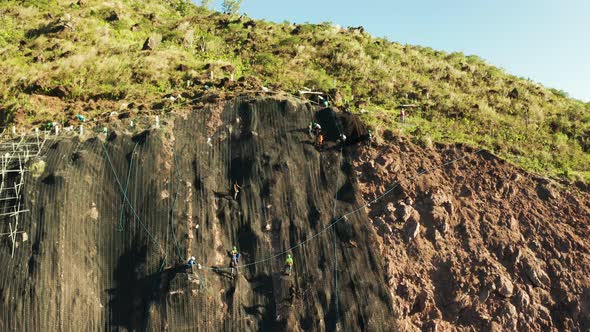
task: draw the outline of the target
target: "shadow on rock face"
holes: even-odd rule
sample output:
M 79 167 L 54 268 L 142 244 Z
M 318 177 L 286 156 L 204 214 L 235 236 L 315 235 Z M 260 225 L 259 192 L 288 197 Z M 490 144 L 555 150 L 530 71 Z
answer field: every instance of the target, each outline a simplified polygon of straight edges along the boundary
M 169 283 L 177 273 L 184 271 L 184 266 L 178 266 L 157 272 L 146 276 L 142 276 L 146 270 L 147 250 L 147 245 L 138 245 L 142 242 L 136 239 L 135 244 L 119 258 L 115 272 L 116 288 L 107 290 L 109 294 L 110 298 L 109 304 L 111 315 L 110 325 L 124 328 L 128 330 L 145 330 L 149 315 L 148 309 L 153 302 L 165 303 L 165 298 L 169 290 Z

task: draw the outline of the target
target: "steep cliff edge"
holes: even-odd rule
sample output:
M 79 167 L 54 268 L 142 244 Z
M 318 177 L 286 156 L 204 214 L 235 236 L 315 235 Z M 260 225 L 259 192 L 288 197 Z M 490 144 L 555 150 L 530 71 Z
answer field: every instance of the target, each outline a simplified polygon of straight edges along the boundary
M 10 242 L 4 238 L 0 253 L 0 329 L 5 330 L 192 330 L 210 331 L 227 330 L 386 330 L 392 328 L 392 303 L 374 245 L 376 238 L 364 212 L 355 213 L 333 227 L 328 227 L 336 217 L 351 211 L 359 205 L 360 196 L 348 154 L 329 142 L 326 150 L 320 153 L 315 149 L 305 128 L 318 109 L 292 100 L 240 98 L 222 105 L 208 107 L 164 120 L 162 128 L 132 134 L 122 127 L 100 136 L 60 139 L 47 142 L 41 158 L 46 164 L 41 174 L 27 173 L 23 201 L 29 211 L 21 217 L 20 229 L 28 233 L 28 242 L 20 240 L 14 258 L 10 259 Z M 243 254 L 239 276 L 233 279 L 226 268 L 229 261 L 227 252 L 235 243 Z M 285 252 L 291 252 L 296 260 L 292 276 L 282 276 Z M 192 255 L 203 267 L 188 275 L 179 265 Z M 235 200 L 232 187 L 235 182 L 243 187 Z

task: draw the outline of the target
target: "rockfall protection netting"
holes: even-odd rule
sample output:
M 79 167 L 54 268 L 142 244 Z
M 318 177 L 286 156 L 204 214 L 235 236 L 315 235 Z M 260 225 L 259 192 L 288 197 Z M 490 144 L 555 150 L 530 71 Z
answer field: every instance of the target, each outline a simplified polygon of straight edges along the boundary
M 343 187 L 354 188 L 355 180 L 339 147 L 318 154 L 305 128 L 315 115 L 313 107 L 289 101 L 239 99 L 219 111 L 220 122 L 211 129 L 213 109 L 196 110 L 186 119 L 178 118 L 160 130 L 131 135 L 115 131 L 106 138 L 70 139 L 51 142 L 44 157 L 47 167 L 39 178 L 30 177 L 24 198 L 31 211 L 25 217 L 30 239 L 16 251 L 14 262 L 8 261 L 9 251 L 3 245 L 0 258 L 7 271 L 0 276 L 1 315 L 0 329 L 41 330 L 48 327 L 62 330 L 133 329 L 162 330 L 253 330 L 292 327 L 307 330 L 334 329 L 338 320 L 342 328 L 352 330 L 387 327 L 392 315 L 389 296 L 372 243 L 373 234 L 362 212 L 350 215 L 345 222 L 334 223 L 334 232 L 319 237 L 334 221 L 333 216 L 353 211 L 360 202 L 336 201 L 333 196 Z M 227 274 L 228 250 L 236 243 L 243 255 L 239 277 L 233 279 Z M 289 277 L 283 276 L 284 251 L 291 248 L 295 259 L 294 273 Z M 188 256 L 194 256 L 205 268 L 189 275 L 180 268 Z M 291 307 L 288 289 L 293 284 L 298 296 Z M 233 200 L 232 185 L 237 182 L 244 188 Z M 338 269 L 335 290 L 334 267 Z M 246 265 L 266 257 L 262 263 Z
M 315 150 L 305 127 L 316 111 L 309 106 L 288 101 L 239 99 L 221 109 L 196 110 L 187 119 L 179 118 L 161 129 L 132 135 L 111 132 L 107 138 L 71 139 L 52 142 L 43 158 L 48 166 L 23 197 L 34 213 L 26 222 L 33 241 L 23 245 L 17 258 L 28 263 L 10 267 L 0 281 L 0 294 L 4 299 L 0 327 L 25 330 L 56 326 L 62 329 L 137 329 L 160 330 L 167 327 L 181 330 L 260 329 L 334 329 L 338 326 L 347 329 L 381 329 L 391 323 L 391 304 L 372 245 L 372 232 L 368 225 L 345 149 L 335 141 L 322 155 Z M 336 137 L 347 128 L 362 132 L 337 113 L 323 109 L 314 116 Z M 232 279 L 227 266 L 230 244 L 237 244 L 244 255 L 238 278 Z M 284 255 L 292 251 L 296 262 L 293 277 L 282 276 Z M 203 268 L 187 275 L 182 265 L 189 255 L 196 256 Z M 398 185 L 394 184 L 368 204 L 384 198 Z M 233 183 L 239 183 L 244 189 L 233 199 Z M 289 287 L 294 286 L 297 299 L 290 301 Z M 460 161 L 462 157 L 445 162 L 439 168 Z M 427 168 L 408 181 L 431 171 Z

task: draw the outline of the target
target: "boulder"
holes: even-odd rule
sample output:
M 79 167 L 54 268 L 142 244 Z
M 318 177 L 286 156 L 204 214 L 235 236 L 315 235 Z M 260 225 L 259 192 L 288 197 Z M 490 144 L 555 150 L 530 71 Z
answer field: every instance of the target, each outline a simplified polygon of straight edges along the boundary
M 478 297 L 479 304 L 480 303 L 485 303 L 488 299 L 491 293 L 491 289 L 487 287 L 485 287 L 479 292 Z
M 533 259 L 528 258 L 523 260 L 524 267 L 523 268 L 524 275 L 529 279 L 534 286 L 539 287 L 544 287 L 548 288 L 551 284 L 551 280 L 547 274 Z
M 416 220 L 414 220 L 406 224 L 405 231 L 406 238 L 407 238 L 409 242 L 416 238 L 420 232 L 420 223 Z
M 525 310 L 530 304 L 530 297 L 527 292 L 523 289 L 518 287 L 513 298 L 513 302 L 520 310 L 521 311 Z
M 508 218 L 508 224 L 509 228 L 513 231 L 518 231 L 519 229 L 519 221 L 515 218 L 513 216 L 510 216 L 509 220 Z
M 499 311 L 499 317 L 503 327 L 508 330 L 515 331 L 517 330 L 518 317 L 518 313 L 514 305 L 509 302 L 505 302 Z
M 508 97 L 512 99 L 518 99 L 519 97 L 519 92 L 517 88 L 513 88 L 508 94 Z
M 397 220 L 401 219 L 404 223 L 411 219 L 418 220 L 419 220 L 419 214 L 412 206 L 402 202 L 397 208 L 394 213 Z
M 156 34 L 155 34 L 146 39 L 146 40 L 143 45 L 142 50 L 154 50 L 160 45 L 161 41 L 161 36 Z
M 556 197 L 555 193 L 545 184 L 539 184 L 536 188 L 537 196 L 543 200 L 555 199 Z
M 375 227 L 377 231 L 380 236 L 384 236 L 392 233 L 392 228 L 380 217 L 379 217 L 372 220 L 373 224 Z
M 501 275 L 497 278 L 496 282 L 496 286 L 498 293 L 502 296 L 506 298 L 508 298 L 512 297 L 513 293 L 513 283 L 505 276 Z
M 108 22 L 112 22 L 119 21 L 120 19 L 119 15 L 114 11 L 113 11 L 104 19 Z

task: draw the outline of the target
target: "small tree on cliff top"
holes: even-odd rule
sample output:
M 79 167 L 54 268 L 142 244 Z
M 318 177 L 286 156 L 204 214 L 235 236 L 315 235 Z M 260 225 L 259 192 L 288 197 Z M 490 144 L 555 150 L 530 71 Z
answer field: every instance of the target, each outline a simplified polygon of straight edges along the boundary
M 236 14 L 238 11 L 243 1 L 244 0 L 223 0 L 222 7 L 223 12 L 225 13 L 232 14 Z
M 210 6 L 212 0 L 201 0 L 201 6 L 208 9 Z

